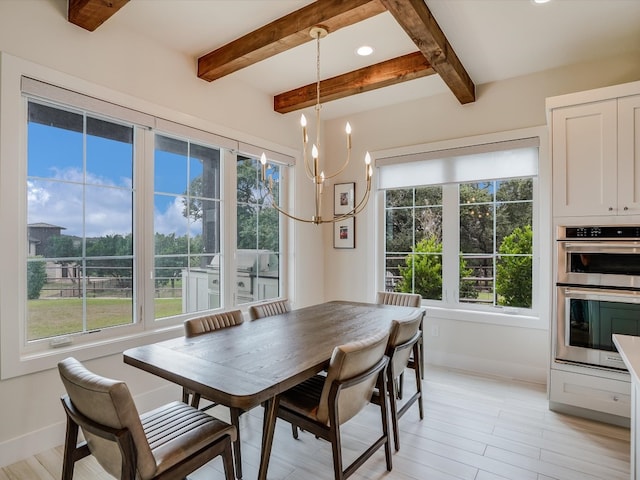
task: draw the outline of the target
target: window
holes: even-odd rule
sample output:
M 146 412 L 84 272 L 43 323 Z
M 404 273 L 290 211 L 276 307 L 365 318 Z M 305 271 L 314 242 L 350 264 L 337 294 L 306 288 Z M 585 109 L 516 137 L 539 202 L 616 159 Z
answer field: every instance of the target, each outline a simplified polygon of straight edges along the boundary
M 133 240 L 133 215 L 135 196 L 133 185 L 133 154 L 134 126 L 120 124 L 82 112 L 28 101 L 28 134 L 27 222 L 29 249 L 27 261 L 27 342 L 68 334 L 85 333 L 135 322 L 134 311 L 135 298 L 133 286 L 135 279 Z
M 285 285 L 281 257 L 285 226 L 260 187 L 257 159 L 262 149 L 109 102 L 21 76 L 21 91 L 2 90 L 1 135 L 4 231 L 3 263 L 14 282 L 5 282 L 1 316 L 18 320 L 0 323 L 0 372 L 3 379 L 52 367 L 71 350 L 81 360 L 112 354 L 140 342 L 141 336 L 150 341 L 174 335 L 172 327 L 180 330 L 184 319 L 198 312 L 233 307 L 279 296 Z M 294 164 L 290 156 L 267 150 L 272 165 L 268 169 L 274 180 L 275 202 L 280 200 L 286 166 Z M 5 232 L 18 232 L 15 243 Z
M 380 187 L 384 194 L 384 286 L 387 291 L 419 293 L 428 302 L 472 309 L 510 307 L 512 311 L 530 311 L 534 306 L 534 221 L 537 162 L 537 139 L 478 146 L 466 149 L 421 153 L 379 160 L 380 170 Z
M 154 183 L 154 233 L 155 293 L 154 310 L 156 319 L 175 315 L 212 309 L 221 306 L 220 292 L 222 280 L 220 269 L 221 241 L 221 173 L 220 150 L 188 141 L 157 134 L 155 138 Z
M 261 168 L 258 159 L 239 155 L 237 163 L 237 303 L 241 304 L 279 297 L 280 215 L 274 208 L 268 208 L 271 198 L 261 182 Z M 282 166 L 270 164 L 266 174 L 272 181 L 273 200 L 279 202 L 278 190 L 280 182 Z

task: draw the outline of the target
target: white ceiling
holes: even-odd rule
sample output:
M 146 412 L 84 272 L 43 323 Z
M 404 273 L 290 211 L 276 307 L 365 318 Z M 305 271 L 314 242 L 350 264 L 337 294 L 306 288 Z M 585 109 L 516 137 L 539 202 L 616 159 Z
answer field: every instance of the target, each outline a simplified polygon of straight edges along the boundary
M 536 5 L 530 0 L 424 0 L 476 85 L 546 70 L 569 64 L 591 61 L 634 52 L 640 55 L 640 0 L 552 0 L 548 4 Z M 197 58 L 267 23 L 309 4 L 310 0 L 132 0 L 108 21 L 119 28 L 132 29 L 156 42 L 193 58 L 195 76 Z M 326 78 L 418 50 L 388 12 L 332 33 L 321 41 L 321 77 Z M 272 96 L 316 81 L 315 44 L 311 42 L 231 74 L 234 78 Z M 323 118 L 330 118 L 449 91 L 437 75 L 323 104 Z M 355 56 L 355 49 L 362 44 L 371 45 L 376 51 L 369 58 Z

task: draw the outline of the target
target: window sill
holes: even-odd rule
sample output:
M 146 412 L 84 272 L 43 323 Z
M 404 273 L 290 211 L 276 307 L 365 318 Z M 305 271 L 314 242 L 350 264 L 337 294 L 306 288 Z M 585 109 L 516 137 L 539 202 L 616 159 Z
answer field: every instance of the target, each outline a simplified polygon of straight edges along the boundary
M 426 305 L 426 318 L 436 318 L 448 320 L 452 320 L 500 325 L 515 328 L 523 328 L 543 330 L 548 330 L 548 323 L 538 316 L 517 314 L 508 312 L 481 311 L 475 310 L 465 309 L 457 307 L 434 306 Z
M 67 357 L 72 356 L 81 361 L 85 361 L 101 357 L 118 354 L 127 349 L 141 345 L 165 340 L 183 335 L 183 326 L 181 324 L 169 327 L 137 333 L 117 338 L 102 339 L 91 342 L 85 342 L 57 348 L 52 348 L 36 352 L 25 353 L 18 355 L 3 355 L 2 361 L 1 380 L 5 380 L 11 378 L 56 368 L 58 362 Z

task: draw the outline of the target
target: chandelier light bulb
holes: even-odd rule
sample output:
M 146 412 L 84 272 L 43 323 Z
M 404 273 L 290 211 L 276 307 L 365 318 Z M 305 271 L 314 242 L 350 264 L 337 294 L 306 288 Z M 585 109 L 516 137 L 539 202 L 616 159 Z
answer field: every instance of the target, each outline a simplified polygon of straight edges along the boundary
M 313 144 L 311 153 L 313 159 L 318 159 L 319 155 L 318 149 L 316 145 L 314 144 Z
M 345 127 L 345 131 L 347 135 L 350 135 L 352 130 L 349 122 L 347 122 Z
M 367 151 L 365 155 L 365 163 L 366 165 L 370 165 L 371 163 L 371 157 L 369 152 Z
M 302 127 L 306 127 L 307 126 L 307 122 L 306 118 L 304 114 L 302 114 L 300 120 L 300 124 Z

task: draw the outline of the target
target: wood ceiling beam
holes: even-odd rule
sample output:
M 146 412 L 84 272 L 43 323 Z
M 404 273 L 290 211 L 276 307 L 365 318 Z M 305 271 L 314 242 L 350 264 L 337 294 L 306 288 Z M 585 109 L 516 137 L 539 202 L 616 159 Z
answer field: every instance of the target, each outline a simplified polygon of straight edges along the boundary
M 410 80 L 434 74 L 434 70 L 421 52 L 416 52 L 347 73 L 320 82 L 320 99 L 321 103 L 388 86 Z M 286 113 L 315 105 L 317 96 L 317 84 L 314 83 L 274 96 L 274 110 L 280 113 Z
M 68 0 L 68 21 L 77 25 L 89 31 L 94 31 L 102 24 L 125 5 L 130 0 Z
M 309 28 L 322 24 L 330 33 L 382 13 L 386 10 L 379 0 L 317 0 L 317 1 L 274 21 L 203 56 L 198 59 L 198 77 L 208 81 L 212 81 L 277 54 L 312 40 L 309 34 Z
M 447 39 L 423 0 L 381 0 L 381 2 L 405 31 L 423 54 L 462 104 L 470 103 L 475 101 L 475 86 Z

